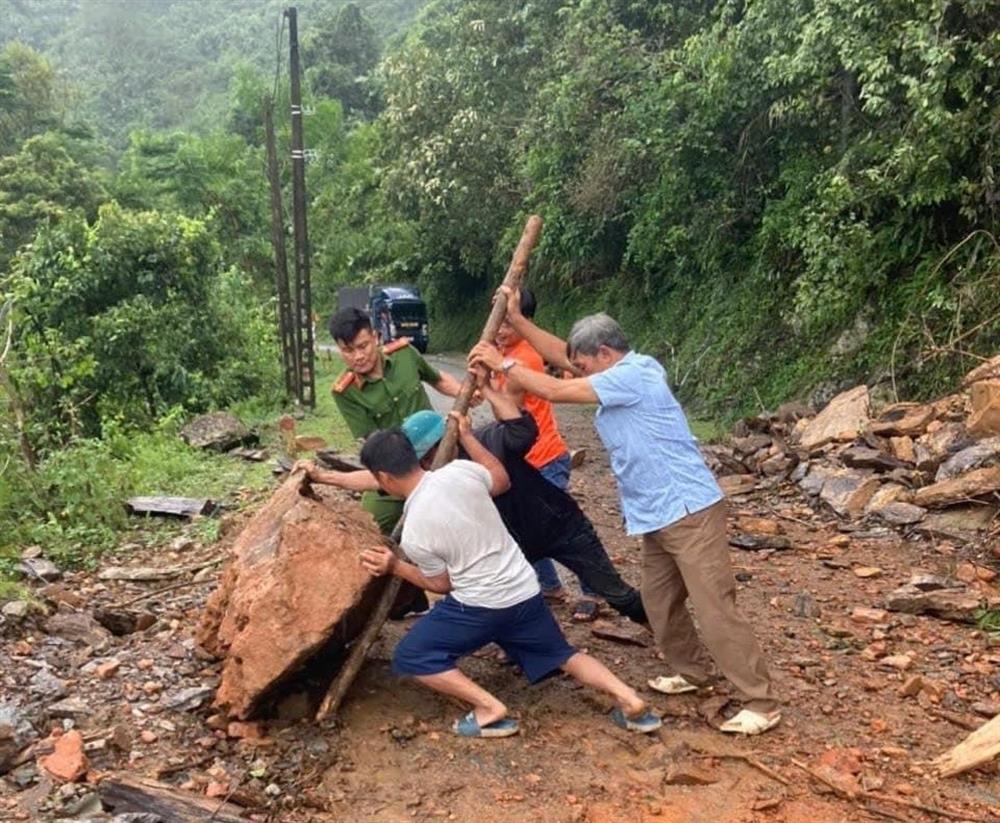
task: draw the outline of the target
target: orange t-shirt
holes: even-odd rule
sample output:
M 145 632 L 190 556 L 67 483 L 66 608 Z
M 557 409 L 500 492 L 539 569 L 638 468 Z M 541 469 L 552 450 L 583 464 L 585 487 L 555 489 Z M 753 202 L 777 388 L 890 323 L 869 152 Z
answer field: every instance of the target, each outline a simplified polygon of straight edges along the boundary
M 539 429 L 538 439 L 526 455 L 527 462 L 536 468 L 540 468 L 555 459 L 567 453 L 568 449 L 559 432 L 551 402 L 525 392 L 523 403 L 525 409 L 531 413 Z M 544 361 L 525 339 L 504 351 L 504 356 L 515 360 L 523 366 L 539 372 L 544 372 Z M 503 389 L 506 375 L 498 374 L 496 380 L 498 388 Z

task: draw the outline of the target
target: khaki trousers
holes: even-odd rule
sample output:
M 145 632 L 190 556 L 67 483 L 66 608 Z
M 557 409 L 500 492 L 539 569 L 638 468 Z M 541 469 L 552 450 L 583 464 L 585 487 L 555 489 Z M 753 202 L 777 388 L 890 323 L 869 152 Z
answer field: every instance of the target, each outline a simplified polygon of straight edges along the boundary
M 720 501 L 669 526 L 643 536 L 641 593 L 644 606 L 658 645 L 672 670 L 694 684 L 705 685 L 710 680 L 709 660 L 705 653 L 706 648 L 718 669 L 735 687 L 746 708 L 767 713 L 777 708 L 777 700 L 763 656 L 750 625 L 736 605 L 736 586 L 729 555 L 726 520 L 726 502 Z M 702 634 L 700 640 L 685 602 L 689 599 Z

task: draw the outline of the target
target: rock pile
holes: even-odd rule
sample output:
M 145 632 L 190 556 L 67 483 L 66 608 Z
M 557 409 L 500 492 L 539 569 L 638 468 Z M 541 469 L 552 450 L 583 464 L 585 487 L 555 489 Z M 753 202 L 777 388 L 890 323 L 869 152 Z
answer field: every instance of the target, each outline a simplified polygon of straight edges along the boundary
M 796 403 L 780 407 L 777 412 L 740 421 L 728 445 L 707 447 L 709 459 L 727 493 L 738 494 L 761 483 L 760 477 L 792 481 L 819 506 L 827 507 L 842 518 L 853 521 L 866 519 L 959 542 L 975 539 L 997 517 L 1000 486 L 1000 355 L 967 374 L 960 391 L 931 403 L 894 403 L 874 412 L 868 388 L 862 385 L 838 395 L 818 414 Z

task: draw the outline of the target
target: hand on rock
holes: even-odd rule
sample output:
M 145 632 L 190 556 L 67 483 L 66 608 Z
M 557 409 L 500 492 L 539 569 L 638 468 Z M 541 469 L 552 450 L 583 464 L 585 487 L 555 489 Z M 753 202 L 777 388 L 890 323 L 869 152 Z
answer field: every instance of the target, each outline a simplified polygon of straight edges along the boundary
M 369 574 L 376 577 L 382 576 L 391 572 L 396 560 L 395 555 L 383 546 L 377 546 L 361 551 L 359 559 L 362 566 Z

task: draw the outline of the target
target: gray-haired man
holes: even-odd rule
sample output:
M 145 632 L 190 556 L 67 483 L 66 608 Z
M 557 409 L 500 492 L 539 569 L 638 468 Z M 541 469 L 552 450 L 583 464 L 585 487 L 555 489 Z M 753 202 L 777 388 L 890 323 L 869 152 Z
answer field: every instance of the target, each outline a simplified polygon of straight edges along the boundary
M 641 596 L 659 646 L 675 674 L 650 680 L 650 687 L 668 694 L 683 693 L 709 682 L 706 647 L 722 673 L 736 687 L 745 707 L 721 727 L 725 732 L 759 735 L 781 722 L 770 675 L 750 625 L 737 608 L 726 531 L 726 511 L 722 493 L 702 457 L 683 412 L 667 385 L 664 369 L 653 358 L 632 352 L 620 326 L 605 313 L 584 317 L 574 325 L 567 343 L 534 325 L 520 313 L 518 294 L 505 289 L 510 323 L 549 363 L 582 376 L 564 381 L 506 362 L 492 345 L 479 343 L 470 354 L 470 361 L 504 373 L 525 390 L 552 402 L 598 404 L 595 425 L 609 455 L 617 483 L 628 534 L 643 536 Z M 690 599 L 701 629 L 703 647 L 685 604 Z

